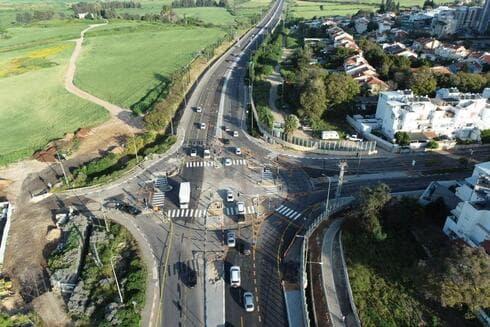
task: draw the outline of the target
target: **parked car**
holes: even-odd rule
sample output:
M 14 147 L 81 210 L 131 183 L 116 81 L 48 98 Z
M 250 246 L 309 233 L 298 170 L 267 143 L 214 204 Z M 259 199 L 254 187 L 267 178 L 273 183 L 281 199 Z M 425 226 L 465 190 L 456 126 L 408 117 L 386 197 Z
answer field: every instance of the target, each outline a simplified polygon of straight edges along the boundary
M 245 291 L 243 295 L 244 299 L 244 306 L 246 311 L 249 312 L 253 312 L 254 310 L 254 300 L 253 295 L 252 293 L 247 291 L 246 293 Z
M 109 201 L 104 204 L 104 207 L 111 208 L 113 208 L 129 214 L 135 216 L 140 214 L 141 210 L 122 201 Z
M 238 137 L 239 135 L 238 131 L 233 131 L 233 137 Z
M 228 127 L 225 127 L 225 132 L 230 133 L 231 131 L 232 130 Z
M 196 148 L 192 148 L 190 152 L 190 156 L 192 157 L 196 157 L 197 155 L 197 150 Z
M 195 107 L 196 114 L 197 113 L 201 113 L 202 111 L 202 107 L 200 106 L 199 106 Z
M 227 166 L 231 166 L 232 164 L 232 162 L 230 158 L 225 158 L 224 165 Z
M 223 144 L 227 145 L 230 144 L 230 139 L 224 138 L 222 140 Z
M 227 237 L 226 242 L 227 240 L 227 245 L 230 247 L 235 247 L 236 243 L 236 239 L 235 232 L 231 231 L 227 233 Z
M 241 155 L 241 148 L 240 147 L 236 147 L 235 150 L 235 154 L 237 155 Z
M 200 123 L 200 129 L 206 129 L 206 123 Z
M 203 157 L 205 158 L 209 158 L 211 157 L 210 150 L 208 149 L 204 149 L 203 153 Z
M 230 285 L 233 287 L 240 287 L 241 283 L 241 276 L 240 267 L 238 266 L 232 266 L 230 269 Z
M 228 202 L 232 202 L 234 201 L 234 197 L 233 192 L 232 190 L 228 190 L 227 192 L 226 201 Z
M 242 254 L 247 255 L 247 256 L 251 254 L 251 244 L 248 242 L 244 240 L 241 240 L 239 243 L 240 251 Z

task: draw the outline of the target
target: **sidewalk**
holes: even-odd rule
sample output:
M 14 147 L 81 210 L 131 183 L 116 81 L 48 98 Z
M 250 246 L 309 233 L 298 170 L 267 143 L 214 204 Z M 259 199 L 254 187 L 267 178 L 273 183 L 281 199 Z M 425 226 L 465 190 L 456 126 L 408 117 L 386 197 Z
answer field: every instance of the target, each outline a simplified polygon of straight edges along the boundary
M 204 291 L 205 295 L 205 325 L 209 327 L 221 326 L 219 327 L 225 326 L 225 299 L 224 268 L 224 262 L 219 260 L 217 261 L 205 261 L 205 287 Z
M 278 63 L 274 68 L 273 73 L 267 77 L 267 81 L 270 82 L 271 86 L 269 94 L 269 100 L 268 100 L 270 108 L 274 118 L 274 122 L 276 122 L 282 125 L 286 122 L 285 121 L 282 111 L 276 107 L 276 101 L 278 98 L 277 92 L 278 88 L 284 81 L 280 73 L 280 66 Z

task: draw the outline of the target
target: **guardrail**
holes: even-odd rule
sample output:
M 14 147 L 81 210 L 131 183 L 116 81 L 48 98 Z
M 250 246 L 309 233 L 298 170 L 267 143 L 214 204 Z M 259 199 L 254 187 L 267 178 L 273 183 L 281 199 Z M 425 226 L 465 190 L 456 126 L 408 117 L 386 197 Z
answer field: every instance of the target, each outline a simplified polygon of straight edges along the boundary
M 353 201 L 354 197 L 346 197 L 330 201 L 327 208 L 327 202 L 325 205 L 325 209 L 308 227 L 304 235 L 301 248 L 301 252 L 300 265 L 302 267 L 302 271 L 300 274 L 300 288 L 302 300 L 303 310 L 303 319 L 306 323 L 306 326 L 310 326 L 310 322 L 305 290 L 307 286 L 306 265 L 307 261 L 308 245 L 308 240 L 311 236 L 315 230 L 320 224 L 328 219 L 332 214 L 336 213 L 347 206 Z
M 340 249 L 342 265 L 346 281 L 349 299 L 352 313 L 353 312 L 356 322 L 357 326 L 361 327 L 361 322 L 358 313 L 354 300 L 352 290 L 351 288 L 349 276 L 346 263 L 345 261 L 343 245 L 342 240 L 342 230 L 340 230 L 339 235 Z

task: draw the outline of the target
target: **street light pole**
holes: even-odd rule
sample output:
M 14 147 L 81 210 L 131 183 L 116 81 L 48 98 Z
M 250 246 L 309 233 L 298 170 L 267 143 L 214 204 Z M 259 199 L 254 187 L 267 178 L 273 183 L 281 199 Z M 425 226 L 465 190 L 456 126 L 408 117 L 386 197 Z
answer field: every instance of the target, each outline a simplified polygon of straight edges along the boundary
M 326 176 L 328 179 L 328 183 L 329 181 L 328 186 L 327 197 L 326 206 L 325 210 L 328 215 L 329 207 L 329 200 L 330 194 L 331 182 L 331 178 L 330 176 Z

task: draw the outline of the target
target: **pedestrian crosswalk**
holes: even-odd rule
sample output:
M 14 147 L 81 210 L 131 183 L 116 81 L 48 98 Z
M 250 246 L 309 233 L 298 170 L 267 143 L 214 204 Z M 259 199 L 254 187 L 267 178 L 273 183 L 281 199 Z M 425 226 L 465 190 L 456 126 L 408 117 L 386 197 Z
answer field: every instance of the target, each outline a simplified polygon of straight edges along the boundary
M 229 216 L 237 215 L 238 213 L 237 208 L 235 207 L 225 207 L 224 209 L 224 213 Z M 245 207 L 245 211 L 244 214 L 253 214 L 256 212 L 254 206 L 249 206 L 251 207 Z
M 205 216 L 206 214 L 206 210 L 204 209 L 171 209 L 167 210 L 167 216 L 171 218 L 192 218 L 192 217 L 196 218 L 200 218 Z
M 219 167 L 212 161 L 190 161 L 185 163 L 185 167 L 190 168 L 209 167 Z M 239 166 L 240 165 L 246 165 L 246 163 L 247 163 L 245 159 L 230 159 L 230 163 L 229 165 Z M 227 166 L 226 162 L 224 165 Z
M 301 215 L 302 214 L 284 205 L 282 205 L 275 210 L 275 211 L 284 216 L 285 216 L 290 219 L 294 220 L 298 219 Z
M 202 167 L 210 167 L 214 166 L 214 162 L 210 161 L 189 161 L 191 162 L 186 162 L 186 164 L 185 166 L 189 168 Z
M 153 208 L 162 207 L 164 206 L 165 198 L 165 193 L 161 192 L 158 188 L 156 188 L 152 198 L 152 206 Z

